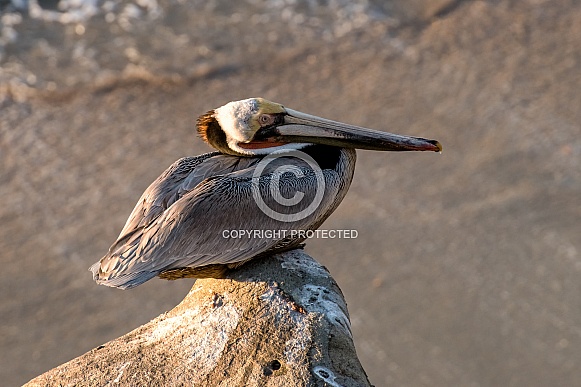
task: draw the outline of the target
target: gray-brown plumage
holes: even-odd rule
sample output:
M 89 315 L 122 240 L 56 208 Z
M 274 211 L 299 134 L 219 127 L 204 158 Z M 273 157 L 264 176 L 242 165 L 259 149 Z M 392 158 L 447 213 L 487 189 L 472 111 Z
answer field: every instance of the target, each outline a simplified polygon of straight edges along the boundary
M 305 238 L 292 232 L 316 229 L 335 210 L 346 194 L 352 179 L 356 157 L 355 148 L 378 150 L 417 150 L 440 151 L 441 147 L 437 141 L 395 135 L 347 125 L 297 112 L 259 98 L 229 103 L 200 117 L 198 121 L 198 131 L 203 139 L 220 151 L 178 160 L 150 185 L 139 200 L 119 236 L 105 257 L 91 267 L 94 279 L 100 284 L 126 289 L 136 286 L 156 276 L 166 279 L 189 277 L 223 277 L 228 268 L 234 268 L 251 259 L 298 246 Z M 264 157 L 279 151 L 299 150 L 316 161 L 318 172 L 309 162 L 289 154 L 279 155 L 271 160 Z M 292 215 L 309 209 L 308 205 L 317 199 L 317 189 L 324 189 L 321 200 L 313 212 L 295 220 Z M 232 237 L 232 231 L 259 231 L 247 237 Z M 275 213 L 292 219 L 282 220 L 260 209 L 265 205 Z M 288 200 L 297 194 L 303 196 L 300 202 L 289 205 Z M 272 184 L 279 188 L 282 199 L 273 194 Z M 258 193 L 264 202 L 261 208 L 254 197 Z M 263 168 L 258 175 L 257 168 Z

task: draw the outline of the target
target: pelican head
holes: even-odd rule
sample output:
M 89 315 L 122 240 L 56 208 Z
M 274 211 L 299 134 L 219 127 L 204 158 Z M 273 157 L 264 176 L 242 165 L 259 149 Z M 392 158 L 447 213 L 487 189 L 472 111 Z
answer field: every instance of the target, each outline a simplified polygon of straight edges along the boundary
M 204 141 L 223 153 L 238 156 L 250 157 L 268 154 L 280 149 L 299 149 L 311 144 L 327 145 L 345 148 L 353 148 L 384 151 L 434 151 L 439 152 L 443 149 L 438 141 L 415 137 L 398 135 L 337 122 L 303 113 L 287 108 L 280 104 L 268 101 L 262 98 L 251 98 L 243 100 L 231 102 L 219 108 L 210 111 L 198 118 L 197 125 L 198 132 Z

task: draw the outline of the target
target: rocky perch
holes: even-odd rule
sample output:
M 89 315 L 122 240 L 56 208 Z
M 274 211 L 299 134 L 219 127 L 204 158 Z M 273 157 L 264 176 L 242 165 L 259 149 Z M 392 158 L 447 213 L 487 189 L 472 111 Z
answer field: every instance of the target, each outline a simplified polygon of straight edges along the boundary
M 127 334 L 47 372 L 30 381 L 26 386 L 172 386 L 194 385 L 201 386 L 371 386 L 355 352 L 346 303 L 337 284 L 326 269 L 301 250 L 294 250 L 250 263 L 231 274 L 228 279 L 208 279 L 198 280 L 183 301 L 172 310 Z

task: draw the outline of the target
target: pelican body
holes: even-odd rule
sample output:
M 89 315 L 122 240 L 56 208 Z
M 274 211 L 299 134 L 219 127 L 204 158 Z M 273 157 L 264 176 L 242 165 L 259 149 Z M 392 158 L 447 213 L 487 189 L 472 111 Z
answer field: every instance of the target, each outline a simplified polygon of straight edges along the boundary
M 382 151 L 441 151 L 441 146 L 437 141 L 397 135 L 345 124 L 302 113 L 261 98 L 252 98 L 227 104 L 198 117 L 197 130 L 202 139 L 218 151 L 179 159 L 158 177 L 142 195 L 108 254 L 90 268 L 97 283 L 123 289 L 135 287 L 156 276 L 166 279 L 215 277 L 222 278 L 226 273 L 252 259 L 299 247 L 304 240 L 305 231 L 316 230 L 338 206 L 348 191 L 353 176 L 356 159 L 355 148 Z M 236 238 L 228 237 L 230 230 L 267 230 L 272 231 Z

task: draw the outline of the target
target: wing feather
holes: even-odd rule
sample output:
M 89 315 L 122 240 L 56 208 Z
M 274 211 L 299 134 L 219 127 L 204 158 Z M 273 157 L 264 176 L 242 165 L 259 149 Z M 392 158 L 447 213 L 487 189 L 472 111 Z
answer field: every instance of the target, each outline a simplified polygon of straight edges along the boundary
M 280 237 L 269 238 L 253 235 L 231 238 L 231 230 L 264 230 L 283 231 L 289 235 L 291 230 L 303 230 L 315 228 L 332 212 L 344 195 L 343 185 L 346 179 L 333 170 L 324 170 L 325 183 L 325 193 L 317 211 L 303 219 L 289 223 L 273 219 L 262 212 L 253 198 L 252 187 L 258 187 L 267 205 L 280 213 L 296 213 L 298 209 L 281 205 L 269 195 L 270 173 L 264 173 L 258 179 L 252 176 L 259 159 L 253 158 L 245 159 L 213 153 L 193 158 L 180 159 L 164 172 L 146 191 L 133 211 L 119 238 L 100 262 L 91 267 L 95 280 L 101 284 L 123 288 L 132 287 L 144 282 L 163 271 L 178 268 L 242 262 L 274 248 L 283 242 Z M 302 178 L 292 175 L 280 180 L 280 189 L 285 197 L 292 197 L 294 192 L 301 191 L 305 195 L 301 203 L 311 203 L 316 193 L 316 178 L 310 169 L 304 168 Z M 268 172 L 289 161 L 279 159 L 270 166 Z
M 144 192 L 130 215 L 117 240 L 110 248 L 110 253 L 128 241 L 134 233 L 146 227 L 161 215 L 184 195 L 193 189 L 206 178 L 232 172 L 240 162 L 238 158 L 221 154 L 217 151 L 193 157 L 185 157 L 176 161 L 153 182 Z

